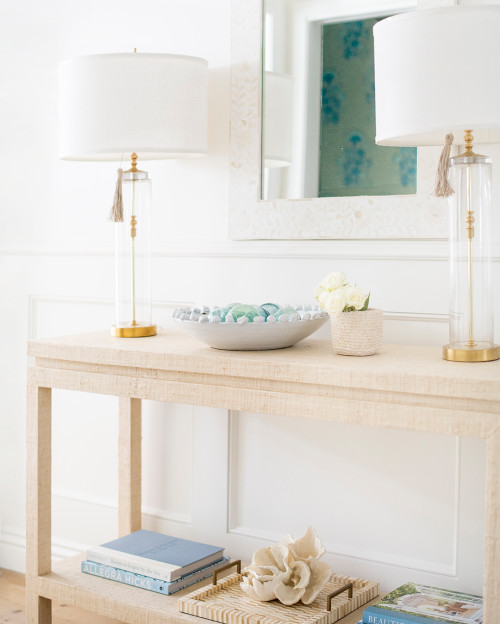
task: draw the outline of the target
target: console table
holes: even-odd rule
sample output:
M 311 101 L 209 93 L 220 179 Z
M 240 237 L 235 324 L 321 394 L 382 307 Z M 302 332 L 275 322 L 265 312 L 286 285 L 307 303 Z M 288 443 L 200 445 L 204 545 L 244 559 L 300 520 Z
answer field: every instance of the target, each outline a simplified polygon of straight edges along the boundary
M 50 624 L 52 599 L 133 624 L 200 624 L 200 619 L 177 612 L 178 593 L 168 597 L 80 573 L 81 556 L 51 566 L 51 389 L 64 389 L 119 396 L 119 535 L 141 528 L 141 399 L 145 399 L 284 415 L 487 439 L 487 466 L 484 591 L 485 601 L 485 624 L 496 624 L 500 610 L 500 361 L 475 364 L 442 362 L 439 348 L 385 345 L 377 356 L 363 358 L 335 356 L 328 341 L 307 340 L 285 350 L 258 352 L 233 352 L 212 350 L 180 331 L 168 330 L 154 337 L 137 339 L 113 338 L 104 332 L 30 341 L 28 354 L 36 358 L 28 373 L 27 460 L 27 611 L 29 624 Z M 361 610 L 340 621 L 350 624 L 361 618 Z

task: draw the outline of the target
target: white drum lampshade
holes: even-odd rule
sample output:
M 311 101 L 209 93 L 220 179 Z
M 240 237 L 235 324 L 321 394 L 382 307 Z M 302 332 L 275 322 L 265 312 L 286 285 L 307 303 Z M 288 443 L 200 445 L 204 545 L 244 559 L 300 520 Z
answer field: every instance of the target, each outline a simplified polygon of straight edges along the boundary
M 113 219 L 116 223 L 116 318 L 111 335 L 123 337 L 154 336 L 157 327 L 152 323 L 151 300 L 151 181 L 148 173 L 137 168 L 137 161 L 174 158 L 193 158 L 205 155 L 207 150 L 207 87 L 208 65 L 204 59 L 180 55 L 131 53 L 84 56 L 61 63 L 59 81 L 60 157 L 67 160 L 132 162 L 131 168 L 120 174 L 113 209 Z
M 493 339 L 492 240 L 491 201 L 491 159 L 473 152 L 472 131 L 476 143 L 500 142 L 500 74 L 496 67 L 500 52 L 500 6 L 475 5 L 424 9 L 398 15 L 378 22 L 374 27 L 376 128 L 376 142 L 381 145 L 396 146 L 444 145 L 446 135 L 453 133 L 456 143 L 465 143 L 465 152 L 449 160 L 451 185 L 454 189 L 450 204 L 450 343 L 443 348 L 443 358 L 455 361 L 483 361 L 498 359 L 499 351 Z
M 60 69 L 60 157 L 67 160 L 120 161 L 136 151 L 141 160 L 205 156 L 207 148 L 207 62 L 199 58 L 166 54 L 127 53 L 86 56 L 62 62 Z

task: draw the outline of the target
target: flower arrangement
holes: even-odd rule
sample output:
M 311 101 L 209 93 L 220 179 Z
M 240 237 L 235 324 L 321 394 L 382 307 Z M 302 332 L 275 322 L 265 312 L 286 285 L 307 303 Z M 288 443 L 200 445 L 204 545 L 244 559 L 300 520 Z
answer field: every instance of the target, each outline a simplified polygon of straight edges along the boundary
M 261 601 L 269 601 L 275 599 L 286 605 L 292 605 L 300 601 L 304 604 L 309 604 L 313 602 L 332 574 L 330 566 L 325 562 L 319 560 L 325 552 L 325 548 L 312 527 L 309 527 L 301 538 L 295 539 L 289 535 L 273 546 L 259 549 L 254 553 L 251 564 L 246 569 L 241 588 L 250 598 Z
M 366 293 L 359 287 L 350 285 L 345 274 L 341 272 L 332 272 L 325 276 L 314 292 L 315 299 L 319 304 L 321 308 L 332 314 L 337 314 L 343 312 L 364 311 L 368 310 L 370 293 Z

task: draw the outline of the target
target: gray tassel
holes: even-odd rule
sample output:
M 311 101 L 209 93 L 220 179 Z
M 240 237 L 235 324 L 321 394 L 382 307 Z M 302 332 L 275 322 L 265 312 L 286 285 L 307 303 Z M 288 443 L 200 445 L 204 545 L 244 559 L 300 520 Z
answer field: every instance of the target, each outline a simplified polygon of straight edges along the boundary
M 451 196 L 454 192 L 454 191 L 449 182 L 448 176 L 450 152 L 451 152 L 451 148 L 454 138 L 453 134 L 450 133 L 445 136 L 445 144 L 441 153 L 436 174 L 434 195 L 437 197 L 444 198 Z
M 115 192 L 113 204 L 109 216 L 109 220 L 113 222 L 124 222 L 123 213 L 123 204 L 122 187 L 122 183 L 123 169 L 119 168 L 117 171 L 117 179 Z

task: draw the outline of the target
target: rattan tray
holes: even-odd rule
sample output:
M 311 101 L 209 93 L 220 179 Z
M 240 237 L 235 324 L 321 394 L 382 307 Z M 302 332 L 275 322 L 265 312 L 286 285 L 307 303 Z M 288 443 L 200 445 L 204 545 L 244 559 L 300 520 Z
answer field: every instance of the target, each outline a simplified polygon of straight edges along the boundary
M 310 605 L 296 604 L 288 607 L 277 601 L 261 602 L 249 598 L 239 586 L 243 576 L 239 574 L 232 574 L 217 583 L 198 589 L 179 599 L 179 611 L 225 624 L 331 624 L 365 604 L 377 596 L 379 592 L 379 583 L 334 573 L 314 602 Z M 338 590 L 343 591 L 331 599 L 331 610 L 327 611 L 327 597 Z M 349 597 L 347 591 L 351 583 L 352 590 L 352 597 Z

